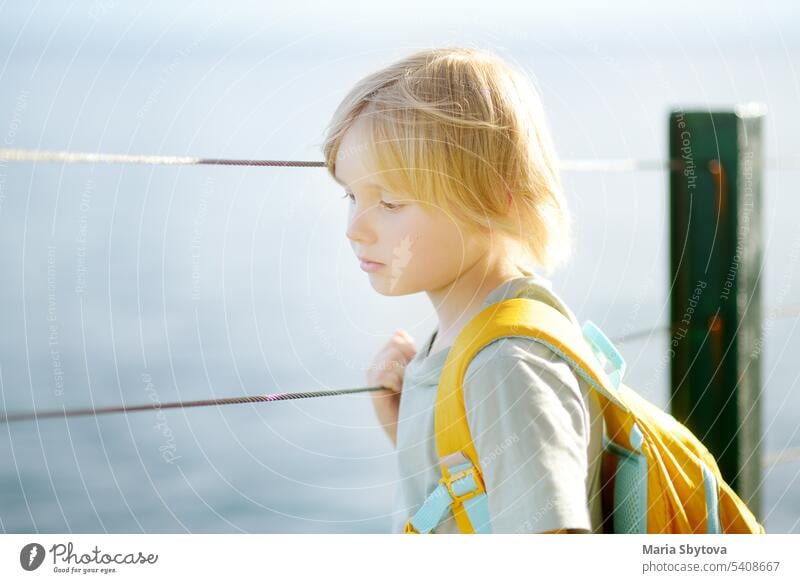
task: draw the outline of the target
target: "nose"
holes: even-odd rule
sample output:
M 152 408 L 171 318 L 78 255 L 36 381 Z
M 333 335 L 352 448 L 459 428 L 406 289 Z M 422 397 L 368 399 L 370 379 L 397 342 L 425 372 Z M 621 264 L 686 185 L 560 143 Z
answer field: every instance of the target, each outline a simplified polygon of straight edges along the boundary
M 348 226 L 346 230 L 346 237 L 352 242 L 364 245 L 369 245 L 375 241 L 375 232 L 370 223 L 370 209 L 354 209 L 350 211 L 348 219 Z

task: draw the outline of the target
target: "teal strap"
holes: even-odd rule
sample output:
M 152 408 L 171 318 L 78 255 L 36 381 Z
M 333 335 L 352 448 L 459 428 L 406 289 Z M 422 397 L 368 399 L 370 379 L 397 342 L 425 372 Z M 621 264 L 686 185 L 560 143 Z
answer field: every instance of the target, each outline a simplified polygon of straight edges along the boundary
M 719 503 L 717 487 L 717 480 L 714 474 L 710 470 L 705 463 L 701 462 L 704 480 L 704 485 L 707 510 L 707 534 L 721 534 L 719 510 Z
M 489 534 L 492 532 L 489 512 L 488 497 L 485 492 L 463 502 L 464 507 L 476 534 Z
M 613 532 L 630 534 L 635 533 L 646 534 L 648 522 L 648 462 L 646 456 L 641 453 L 643 434 L 635 422 L 630 431 L 629 439 L 632 449 L 627 449 L 610 440 L 604 432 L 603 437 L 603 448 L 607 455 L 614 455 L 617 461 L 613 490 Z
M 411 520 L 412 525 L 416 531 L 422 534 L 428 534 L 442 521 L 454 502 L 453 498 L 445 483 L 441 482 L 427 498 Z M 488 498 L 486 492 L 467 499 L 463 503 L 465 510 L 476 533 L 490 533 L 491 529 L 488 505 Z M 480 488 L 473 475 L 469 474 L 464 477 L 452 482 L 451 486 L 456 496 L 464 496 Z M 452 475 L 472 467 L 471 461 L 447 468 Z
M 594 379 L 588 370 L 579 364 L 568 354 L 553 344 L 535 336 L 533 340 L 545 346 L 568 363 L 573 371 L 618 407 L 626 412 L 628 408 L 618 397 L 615 389 L 608 390 L 603 384 L 599 384 Z
M 416 531 L 422 534 L 428 534 L 443 520 L 452 503 L 452 499 L 446 486 L 440 483 L 427 498 L 410 521 Z
M 608 454 L 616 456 L 617 462 L 613 491 L 613 532 L 617 534 L 647 534 L 648 508 L 647 460 L 644 455 L 624 448 L 609 439 L 604 434 L 603 439 L 604 449 Z M 636 439 L 632 436 L 632 442 Z
M 592 321 L 588 320 L 582 325 L 582 330 L 584 337 L 588 342 L 593 352 L 605 370 L 607 364 L 611 364 L 611 370 L 606 372 L 614 388 L 618 389 L 626 370 L 626 365 L 625 361 L 619 352 L 605 334 Z

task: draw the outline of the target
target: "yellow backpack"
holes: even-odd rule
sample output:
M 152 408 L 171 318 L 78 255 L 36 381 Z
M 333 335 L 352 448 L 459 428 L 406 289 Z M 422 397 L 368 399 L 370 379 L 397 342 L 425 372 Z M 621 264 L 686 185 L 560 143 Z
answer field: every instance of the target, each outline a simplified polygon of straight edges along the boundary
M 438 386 L 435 409 L 435 433 L 442 477 L 437 487 L 405 526 L 405 533 L 430 533 L 450 511 L 461 533 L 491 533 L 487 495 L 477 453 L 470 434 L 464 402 L 463 382 L 469 363 L 482 348 L 500 338 L 518 336 L 530 337 L 543 344 L 564 359 L 578 376 L 587 381 L 604 419 L 604 432 L 601 471 L 603 519 L 602 531 L 617 533 L 741 533 L 764 534 L 764 530 L 746 505 L 723 479 L 714 458 L 695 435 L 671 416 L 643 398 L 621 382 L 625 371 L 624 360 L 605 335 L 591 321 L 586 321 L 581 330 L 557 309 L 540 300 L 517 297 L 490 304 L 462 330 L 449 352 Z

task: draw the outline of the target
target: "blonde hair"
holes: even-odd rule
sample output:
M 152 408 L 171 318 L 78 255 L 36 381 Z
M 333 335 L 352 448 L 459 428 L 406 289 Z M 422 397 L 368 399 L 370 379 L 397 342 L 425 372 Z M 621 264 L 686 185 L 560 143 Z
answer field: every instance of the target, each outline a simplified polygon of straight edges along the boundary
M 530 78 L 492 53 L 472 48 L 448 47 L 419 51 L 363 78 L 349 92 L 334 113 L 322 145 L 327 170 L 335 177 L 335 164 L 343 135 L 358 117 L 364 115 L 371 138 L 367 152 L 341 152 L 341 156 L 359 154 L 376 174 L 373 178 L 391 191 L 438 207 L 464 226 L 495 229 L 521 246 L 521 261 L 532 271 L 531 261 L 548 273 L 569 257 L 571 250 L 571 221 L 557 170 L 557 161 L 539 95 Z

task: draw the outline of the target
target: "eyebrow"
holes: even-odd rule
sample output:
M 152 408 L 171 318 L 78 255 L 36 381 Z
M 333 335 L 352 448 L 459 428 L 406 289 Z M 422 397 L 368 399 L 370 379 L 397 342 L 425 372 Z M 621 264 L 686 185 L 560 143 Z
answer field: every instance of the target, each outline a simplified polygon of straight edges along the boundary
M 341 186 L 345 188 L 348 188 L 348 186 L 345 182 L 341 180 L 334 174 L 332 175 L 335 181 Z M 365 186 L 370 186 L 380 188 L 384 188 L 380 185 L 372 182 L 366 181 L 360 183 Z

